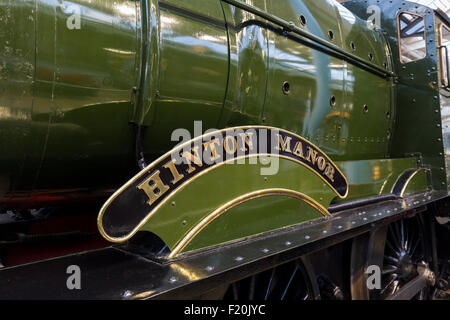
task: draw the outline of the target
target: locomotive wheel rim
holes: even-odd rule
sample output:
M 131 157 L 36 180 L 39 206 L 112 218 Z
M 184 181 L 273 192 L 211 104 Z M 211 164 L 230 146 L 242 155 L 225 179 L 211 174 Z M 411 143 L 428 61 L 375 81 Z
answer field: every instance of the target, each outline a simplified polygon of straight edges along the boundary
M 231 284 L 224 296 L 224 300 L 243 300 L 278 301 L 284 301 L 314 300 L 320 298 L 319 291 L 314 272 L 308 261 L 304 257 L 294 261 L 281 265 L 251 276 Z
M 424 234 L 423 225 L 418 216 L 408 219 L 404 219 L 394 222 L 389 225 L 386 237 L 381 280 L 381 288 L 376 294 L 378 299 L 387 299 L 395 294 L 408 282 L 418 275 L 417 268 L 418 264 L 425 260 L 426 251 L 425 250 L 426 243 Z M 426 295 L 426 288 L 424 288 L 413 298 L 420 299 L 424 299 Z
M 427 245 L 425 227 L 423 219 L 419 214 L 415 216 L 390 223 L 391 224 L 354 239 L 352 251 L 352 256 L 351 267 L 352 271 L 351 278 L 351 289 L 352 299 L 357 300 L 369 300 L 390 299 L 410 281 L 414 279 L 418 274 L 417 268 L 418 264 L 427 261 L 429 252 Z M 367 270 L 368 266 L 379 266 L 381 271 L 380 288 L 370 289 L 369 291 L 367 279 L 368 279 Z M 413 299 L 427 299 L 429 290 L 425 287 L 416 294 Z

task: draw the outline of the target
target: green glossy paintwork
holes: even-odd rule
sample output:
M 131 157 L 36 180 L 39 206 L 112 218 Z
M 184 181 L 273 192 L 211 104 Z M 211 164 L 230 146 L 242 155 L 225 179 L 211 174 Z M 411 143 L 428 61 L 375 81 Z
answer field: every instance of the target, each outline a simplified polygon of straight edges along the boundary
M 439 65 L 438 60 L 435 15 L 433 10 L 411 2 L 399 1 L 379 3 L 375 0 L 370 0 L 366 2 L 350 1 L 343 4 L 362 18 L 367 18 L 366 8 L 370 5 L 377 5 L 381 7 L 381 26 L 388 39 L 394 65 L 397 74 L 395 92 L 396 92 L 395 105 L 392 115 L 395 120 L 395 125 L 392 131 L 393 135 L 390 151 L 391 157 L 413 156 L 421 160 L 421 165 L 431 169 L 432 184 L 434 189 L 447 189 L 446 165 L 444 154 L 442 127 L 442 117 L 445 117 L 445 111 L 441 111 L 441 105 L 445 106 L 445 101 L 439 95 Z M 404 64 L 400 62 L 397 32 L 397 14 L 402 11 L 421 14 L 425 20 L 425 33 L 427 44 L 427 53 L 426 58 Z
M 367 5 L 379 3 L 374 0 L 349 2 L 344 5 L 324 0 L 248 0 L 244 3 L 272 16 L 271 22 L 225 1 L 215 0 L 141 0 L 79 0 L 69 1 L 45 0 L 0 0 L 0 193 L 2 206 L 8 206 L 8 199 L 21 198 L 21 206 L 34 206 L 34 195 L 79 190 L 115 190 L 135 174 L 133 123 L 146 126 L 144 149 L 148 163 L 178 143 L 170 138 L 176 128 L 186 128 L 194 135 L 193 122 L 201 119 L 204 130 L 242 125 L 265 125 L 282 128 L 302 136 L 316 145 L 335 161 L 348 178 L 350 187 L 348 200 L 390 192 L 397 178 L 405 169 L 430 166 L 433 189 L 446 188 L 445 165 L 443 154 L 440 101 L 434 81 L 439 82 L 435 43 L 429 42 L 428 56 L 419 62 L 405 65 L 399 64 L 395 17 L 401 2 L 383 3 L 382 27 L 384 32 L 369 30 L 366 24 Z M 167 204 L 144 229 L 155 232 L 173 247 L 187 229 L 220 205 L 248 191 L 265 185 L 256 171 L 258 167 L 237 166 L 231 170 L 215 169 L 174 196 L 175 207 Z M 273 187 L 287 185 L 316 199 L 327 207 L 334 197 L 305 168 L 282 160 L 284 171 L 268 180 Z M 245 232 L 229 230 L 226 241 L 309 220 L 312 216 L 308 213 L 292 220 L 288 213 L 300 203 L 280 198 L 285 209 L 278 220 L 259 224 Z M 234 216 L 254 217 L 254 208 L 270 200 L 261 199 L 232 210 Z M 426 14 L 427 38 L 435 39 L 434 16 Z M 80 12 L 80 29 L 70 29 L 66 23 Z M 363 63 L 370 64 L 397 76 L 384 78 Z M 275 22 L 292 22 L 301 32 L 291 32 Z M 215 231 L 238 222 L 217 220 Z M 274 214 L 268 204 L 259 214 L 267 218 Z M 210 240 L 201 240 L 189 249 L 211 244 Z M 289 94 L 283 93 L 282 86 L 287 81 L 290 86 Z M 299 22 L 300 14 L 307 18 L 305 27 Z M 189 220 L 184 229 L 176 229 L 185 220 Z M 427 187 L 422 183 L 418 183 L 414 190 Z
M 2 194 L 13 197 L 19 192 L 32 195 L 31 191 L 110 188 L 117 186 L 117 178 L 123 181 L 133 172 L 132 143 L 132 129 L 127 121 L 132 110 L 131 91 L 136 82 L 135 71 L 137 42 L 136 37 L 136 3 L 132 1 L 78 1 L 61 4 L 57 1 L 2 1 L 0 14 L 2 26 L 0 39 L 1 81 L 0 105 L 4 111 L 0 113 L 1 140 L 0 138 Z M 81 29 L 69 29 L 67 25 L 68 20 L 77 9 L 81 14 Z
M 255 236 L 261 233 L 269 231 L 267 226 L 271 226 L 272 230 L 286 228 L 286 227 L 319 219 L 323 217 L 320 212 L 305 202 L 295 199 L 283 196 L 269 196 L 262 198 L 254 199 L 231 209 L 216 219 L 210 224 L 196 237 L 185 247 L 184 252 L 192 251 L 235 240 L 241 240 L 246 237 Z M 277 212 L 277 215 L 267 214 L 269 212 Z
M 206 216 L 221 206 L 245 194 L 263 189 L 278 188 L 290 189 L 307 195 L 326 208 L 331 201 L 336 195 L 332 190 L 316 173 L 302 165 L 286 159 L 279 159 L 279 172 L 275 175 L 265 176 L 261 174 L 261 168 L 268 168 L 268 165 L 256 164 L 251 164 L 247 159 L 246 164 L 231 164 L 223 165 L 210 171 L 194 180 L 177 193 L 164 204 L 160 208 L 141 229 L 155 233 L 172 249 L 184 236 Z M 230 229 L 225 237 L 229 237 L 227 241 L 279 228 L 286 225 L 282 223 L 295 224 L 303 222 L 312 218 L 311 212 L 300 212 L 295 215 L 287 214 L 298 207 L 302 201 L 298 200 L 292 201 L 284 201 L 285 197 L 278 197 L 278 201 L 281 201 L 280 209 L 289 210 L 283 213 L 281 210 L 274 220 L 273 211 L 262 208 L 257 213 L 259 220 L 267 222 L 255 224 L 245 217 L 251 216 L 255 217 L 252 204 L 248 205 L 243 204 L 244 210 L 240 205 L 235 208 L 239 212 L 238 220 L 246 226 L 244 235 L 242 229 Z M 316 219 L 322 217 L 319 211 L 314 210 Z M 258 203 L 264 202 L 266 200 L 259 200 Z M 277 197 L 271 196 L 272 200 Z
M 337 162 L 336 165 L 340 167 L 349 181 L 349 192 L 346 199 L 335 199 L 336 203 L 364 197 L 369 197 L 375 195 L 379 195 L 392 193 L 392 190 L 400 175 L 407 170 L 413 168 L 418 168 L 417 160 L 413 158 L 406 158 L 402 159 L 376 159 L 364 161 L 353 161 Z M 426 190 L 427 186 L 425 185 L 422 190 Z
M 116 188 L 133 174 L 133 131 L 129 120 L 148 126 L 144 147 L 149 160 L 172 148 L 171 134 L 176 127 L 192 130 L 193 120 L 203 120 L 203 130 L 243 124 L 264 124 L 287 129 L 311 140 L 335 160 L 360 160 L 387 157 L 388 144 L 387 131 L 392 124 L 386 116 L 391 107 L 392 82 L 277 33 L 277 26 L 224 2 L 200 0 L 195 3 L 177 0 L 139 2 L 122 0 L 113 2 L 108 0 L 60 2 L 56 1 L 2 1 L 2 36 L 0 40 L 2 67 L 1 103 L 2 157 L 1 192 L 6 198 L 25 193 L 59 190 L 88 190 Z M 364 22 L 340 5 L 324 1 L 279 1 L 275 4 L 266 0 L 255 0 L 248 3 L 303 28 L 307 32 L 367 61 L 369 52 L 375 54 L 373 63 L 381 67 L 387 60 L 385 43 L 380 33 L 367 30 Z M 77 10 L 80 14 L 80 29 L 68 29 L 67 22 Z M 292 90 L 289 95 L 282 94 L 281 87 L 284 81 L 289 81 Z M 301 13 L 307 18 L 307 26 L 301 26 L 298 18 Z M 369 105 L 369 113 L 363 114 L 363 104 Z M 332 95 L 337 99 L 332 108 L 329 102 Z M 334 40 L 327 38 L 330 30 L 334 32 Z M 352 40 L 356 46 L 355 52 L 349 47 Z
M 341 200 L 317 175 L 307 168 L 289 160 L 280 159 L 280 172 L 273 176 L 260 175 L 260 169 L 266 166 L 251 164 L 230 164 L 219 167 L 199 177 L 169 199 L 141 229 L 143 231 L 150 231 L 158 235 L 171 249 L 210 213 L 240 196 L 254 191 L 272 188 L 286 188 L 306 194 L 327 209 L 331 202 L 338 203 L 358 198 L 391 193 L 394 185 L 403 172 L 412 168 L 417 168 L 417 161 L 413 157 L 404 159 L 387 159 L 364 161 L 349 161 L 336 163 L 350 182 L 348 196 Z M 204 247 L 247 237 L 316 219 L 323 217 L 319 211 L 303 201 L 282 196 L 268 196 L 242 203 L 223 214 L 205 227 L 184 250 L 187 251 L 199 249 Z M 426 190 L 428 186 L 426 177 L 418 173 L 407 188 L 407 194 Z M 204 197 L 198 195 L 209 195 Z
M 404 196 L 412 195 L 417 193 L 422 192 L 427 189 L 431 189 L 430 180 L 430 172 L 428 171 L 422 170 L 415 174 L 405 187 L 403 195 Z

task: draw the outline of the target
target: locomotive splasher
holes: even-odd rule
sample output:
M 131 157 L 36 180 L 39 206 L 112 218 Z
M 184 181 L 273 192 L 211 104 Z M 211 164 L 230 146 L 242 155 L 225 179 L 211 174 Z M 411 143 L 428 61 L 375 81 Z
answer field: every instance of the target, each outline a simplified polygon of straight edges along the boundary
M 143 234 L 154 234 L 162 244 L 155 256 L 164 259 L 182 259 L 185 254 L 241 241 L 274 235 L 282 240 L 289 227 L 300 234 L 299 246 L 386 219 L 391 215 L 408 211 L 408 196 L 427 203 L 446 197 L 448 192 L 446 110 L 448 106 L 448 71 L 443 43 L 448 19 L 426 7 L 395 1 L 385 4 L 350 1 L 342 5 L 332 1 L 205 0 L 85 1 L 2 0 L 0 7 L 0 206 L 5 209 L 33 208 L 93 200 L 105 202 L 98 217 L 99 232 L 108 240 L 121 243 Z M 213 159 L 220 150 L 236 156 L 240 149 L 251 152 L 254 146 L 256 156 L 270 156 L 279 160 L 277 174 L 261 174 L 264 164 L 206 165 L 200 156 L 206 152 Z M 184 143 L 190 147 L 186 163 L 179 165 L 170 160 L 180 152 L 171 136 L 179 128 L 189 129 L 195 138 Z M 367 7 L 376 4 L 382 7 L 381 25 L 376 29 L 367 24 Z M 352 211 L 340 222 L 333 219 L 344 211 L 365 208 L 374 203 L 381 203 L 368 219 Z M 266 130 L 278 138 L 265 153 L 259 147 L 260 130 Z M 218 128 L 214 137 L 224 134 L 216 144 L 210 133 L 196 135 L 192 127 L 195 120 L 201 120 L 204 129 Z M 238 134 L 227 141 L 226 130 L 243 130 L 245 136 L 241 141 Z M 313 239 L 305 226 L 313 226 L 320 235 Z M 184 274 L 182 262 L 168 272 Z M 412 49 L 409 38 L 420 37 L 419 46 Z M 198 139 L 202 149 L 194 149 Z

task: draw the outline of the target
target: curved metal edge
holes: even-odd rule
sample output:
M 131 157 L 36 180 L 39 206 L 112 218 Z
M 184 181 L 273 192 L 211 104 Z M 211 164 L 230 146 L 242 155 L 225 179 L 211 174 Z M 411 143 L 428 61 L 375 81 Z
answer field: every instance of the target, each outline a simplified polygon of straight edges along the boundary
M 141 26 L 140 31 L 140 55 L 137 60 L 139 71 L 139 77 L 137 82 L 135 106 L 131 121 L 139 125 L 145 125 L 147 113 L 151 112 L 151 108 L 156 98 L 157 92 L 157 81 L 159 81 L 159 63 L 155 63 L 155 60 L 159 61 L 160 57 L 159 36 L 160 32 L 159 13 L 159 2 L 154 0 L 137 2 L 137 9 L 139 16 Z M 145 101 L 150 101 L 149 103 Z
M 406 189 L 411 180 L 413 179 L 416 174 L 423 171 L 427 173 L 427 180 L 428 180 L 430 169 L 426 168 L 421 168 L 417 169 L 409 169 L 404 171 L 399 177 L 393 187 L 391 191 L 391 193 L 392 193 L 400 197 L 403 197 Z M 429 185 L 429 181 L 427 181 L 428 186 Z
M 169 151 L 154 161 L 150 164 L 121 187 L 104 203 L 100 210 L 97 220 L 97 226 L 100 233 L 106 240 L 115 243 L 121 243 L 126 241 L 133 237 L 144 224 L 148 222 L 148 221 L 159 208 L 168 201 L 178 192 L 195 179 L 201 176 L 209 171 L 227 163 L 226 161 L 211 167 L 195 176 L 195 178 L 188 180 L 173 191 L 169 196 L 150 212 L 147 215 L 127 236 L 117 238 L 109 236 L 105 231 L 103 227 L 102 220 L 104 214 L 109 206 L 122 192 L 133 184 L 137 180 L 147 173 L 153 166 L 168 156 L 178 151 L 191 144 L 210 136 L 213 136 L 220 132 L 251 129 L 262 129 L 273 130 L 286 133 L 308 143 L 318 150 L 322 152 L 325 157 L 344 178 L 346 185 L 346 191 L 344 195 L 340 195 L 334 187 L 314 170 L 305 164 L 299 161 L 295 161 L 294 159 L 280 155 L 264 154 L 248 155 L 251 156 L 276 156 L 280 158 L 284 158 L 300 164 L 307 168 L 319 177 L 341 198 L 345 198 L 348 194 L 349 189 L 348 185 L 348 181 L 346 177 L 335 163 L 319 148 L 311 142 L 296 134 L 283 129 L 267 126 L 236 126 L 238 127 L 227 128 L 208 133 L 188 141 L 180 145 Z M 228 160 L 230 161 L 227 162 L 239 160 L 239 157 Z
M 267 196 L 279 195 L 280 196 L 286 196 L 301 200 L 315 208 L 324 216 L 331 216 L 327 209 L 310 197 L 302 193 L 292 190 L 280 188 L 273 188 L 271 189 L 265 189 L 252 192 L 241 196 L 230 201 L 217 209 L 208 215 L 186 234 L 186 235 L 174 248 L 168 257 L 172 258 L 183 251 L 192 240 L 206 227 L 217 218 L 231 209 L 238 205 L 246 202 L 250 200 Z

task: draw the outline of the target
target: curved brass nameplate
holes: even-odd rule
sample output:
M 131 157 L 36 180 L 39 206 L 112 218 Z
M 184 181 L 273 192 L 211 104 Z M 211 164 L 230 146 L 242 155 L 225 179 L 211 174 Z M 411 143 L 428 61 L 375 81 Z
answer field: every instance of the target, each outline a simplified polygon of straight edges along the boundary
M 277 157 L 293 161 L 308 168 L 324 181 L 339 197 L 344 198 L 348 192 L 348 183 L 346 178 L 334 163 L 329 159 L 327 155 L 314 145 L 296 134 L 278 128 L 259 126 L 247 126 L 218 130 L 196 138 L 176 147 L 155 161 L 143 170 L 113 194 L 103 206 L 98 217 L 98 227 L 102 235 L 108 240 L 114 242 L 122 242 L 131 238 L 152 216 L 162 205 L 189 183 L 211 170 L 219 166 L 233 163 L 239 160 L 262 156 Z

